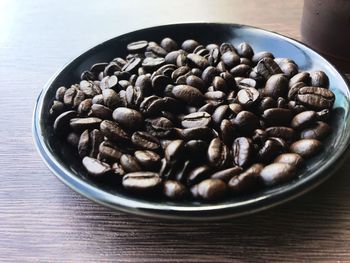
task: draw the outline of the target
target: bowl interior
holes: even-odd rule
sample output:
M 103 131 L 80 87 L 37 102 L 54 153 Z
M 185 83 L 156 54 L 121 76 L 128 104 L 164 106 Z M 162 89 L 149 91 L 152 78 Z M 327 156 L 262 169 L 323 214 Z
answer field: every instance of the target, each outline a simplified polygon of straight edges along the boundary
M 146 207 L 156 209 L 181 210 L 198 210 L 226 208 L 237 208 L 245 206 L 258 205 L 262 202 L 282 197 L 286 198 L 293 193 L 300 192 L 306 187 L 327 176 L 326 172 L 342 154 L 349 144 L 349 91 L 346 82 L 333 66 L 316 53 L 298 42 L 270 32 L 255 28 L 237 25 L 197 23 L 199 24 L 182 24 L 162 26 L 140 30 L 120 36 L 105 42 L 89 50 L 71 62 L 50 81 L 39 98 L 34 118 L 36 135 L 41 151 L 49 165 L 61 178 L 73 178 L 76 190 L 99 202 L 113 204 L 123 200 L 127 202 L 123 206 L 131 206 L 135 209 Z M 117 185 L 112 183 L 99 182 L 88 177 L 82 168 L 78 158 L 65 144 L 58 141 L 54 134 L 48 116 L 49 108 L 54 98 L 56 89 L 62 85 L 68 86 L 73 83 L 79 82 L 81 72 L 97 62 L 111 61 L 115 57 L 126 55 L 126 45 L 130 42 L 140 40 L 159 41 L 167 35 L 180 43 L 185 39 L 192 38 L 203 44 L 225 42 L 229 42 L 236 45 L 244 41 L 249 42 L 256 52 L 266 50 L 271 52 L 277 57 L 285 57 L 293 59 L 299 66 L 301 70 L 308 71 L 317 69 L 325 71 L 330 80 L 330 89 L 336 94 L 335 109 L 331 121 L 333 132 L 324 142 L 324 148 L 316 157 L 308 160 L 305 168 L 299 171 L 299 177 L 285 184 L 263 190 L 251 195 L 235 197 L 214 203 L 192 201 L 174 202 L 163 200 L 143 200 L 127 193 Z M 85 190 L 79 190 L 82 184 L 85 185 Z M 86 189 L 93 192 L 87 194 Z

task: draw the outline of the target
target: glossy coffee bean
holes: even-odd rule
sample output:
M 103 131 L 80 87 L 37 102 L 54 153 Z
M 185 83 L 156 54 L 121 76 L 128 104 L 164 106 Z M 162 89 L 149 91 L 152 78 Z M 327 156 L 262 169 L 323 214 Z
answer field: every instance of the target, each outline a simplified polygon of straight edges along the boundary
M 269 126 L 288 126 L 292 118 L 292 114 L 291 110 L 287 109 L 279 108 L 272 108 L 264 111 L 262 116 L 266 122 Z
M 142 169 L 136 158 L 134 156 L 127 154 L 123 154 L 120 159 L 120 163 L 123 168 L 126 172 L 135 172 L 142 171 Z
M 272 126 L 274 127 L 270 127 L 265 130 L 267 136 L 270 137 L 276 137 L 281 138 L 287 141 L 291 141 L 296 138 L 296 134 L 295 130 L 289 127 L 279 126 Z
M 160 42 L 160 46 L 166 50 L 168 52 L 170 52 L 178 49 L 178 44 L 172 39 L 168 37 L 166 38 L 165 38 Z
M 304 160 L 303 159 L 299 154 L 293 153 L 284 153 L 279 155 L 274 159 L 275 164 L 276 163 L 286 163 L 291 165 L 295 167 L 300 167 L 303 163 Z
M 315 139 L 302 139 L 300 140 L 299 140 L 290 145 L 290 148 L 291 152 L 299 154 L 301 157 L 306 158 L 310 157 L 318 153 L 321 148 L 321 142 Z
M 253 160 L 254 154 L 254 147 L 252 142 L 251 139 L 244 137 L 239 137 L 234 140 L 232 148 L 233 152 L 232 151 L 233 157 L 233 161 L 234 159 L 235 164 L 241 167 L 245 167 L 250 164 Z
M 312 71 L 314 72 L 310 72 L 309 79 L 310 77 L 310 83 L 309 81 L 310 86 L 320 87 L 327 88 L 328 88 L 329 84 L 329 79 L 327 75 L 322 71 Z
M 123 154 L 122 150 L 117 146 L 113 143 L 109 141 L 103 141 L 99 146 L 99 153 L 101 158 L 106 160 L 109 161 L 115 162 L 120 160 L 120 159 Z
M 292 179 L 295 175 L 295 167 L 289 164 L 285 163 L 272 163 L 272 164 L 265 166 L 261 171 L 259 175 L 259 177 L 264 184 L 264 185 L 269 186 L 275 185 L 278 184 L 283 183 Z
M 207 157 L 210 165 L 216 167 L 223 167 L 227 165 L 230 159 L 230 152 L 227 146 L 218 138 L 214 138 L 210 143 L 208 148 Z
M 113 111 L 113 119 L 118 123 L 124 128 L 130 130 L 136 130 L 140 128 L 143 124 L 143 118 L 141 113 L 135 110 L 124 107 L 119 107 Z
M 123 176 L 122 184 L 124 188 L 137 193 L 151 193 L 155 190 L 161 186 L 162 181 L 158 174 L 157 173 L 149 172 L 131 172 L 133 173 L 128 173 Z
M 256 67 L 256 69 L 257 73 L 264 77 L 267 80 L 273 75 L 282 73 L 282 71 L 278 65 L 273 59 L 266 57 L 265 57 L 259 61 Z
M 79 132 L 86 130 L 86 129 L 91 130 L 99 127 L 100 124 L 102 120 L 100 118 L 92 117 L 89 117 L 85 118 L 74 118 L 70 119 L 70 126 L 74 131 Z
M 116 123 L 112 121 L 106 120 L 105 120 L 100 123 L 100 129 L 104 136 L 105 136 L 112 141 L 117 141 L 115 142 L 124 141 L 128 141 L 129 139 L 129 135 Z
M 173 180 L 166 180 L 165 182 L 164 180 L 163 191 L 164 195 L 169 198 L 173 200 L 179 200 L 185 198 L 188 193 L 187 194 L 188 191 L 185 185 L 184 186 L 181 182 Z
M 165 150 L 165 157 L 167 161 L 172 162 L 176 161 L 177 159 L 181 158 L 182 155 L 184 151 L 185 142 L 182 140 L 175 140 L 168 144 Z
M 267 139 L 264 143 L 262 147 L 259 149 L 258 156 L 259 161 L 263 163 L 268 163 L 272 161 L 276 156 L 284 152 L 285 148 L 284 150 L 283 144 L 282 144 L 275 140 Z
M 82 163 L 84 167 L 91 176 L 97 177 L 105 175 L 111 172 L 111 167 L 106 163 L 104 163 L 94 158 L 88 157 L 87 156 L 83 158 Z
M 258 100 L 260 96 L 259 92 L 256 89 L 252 88 L 244 88 L 239 91 L 237 95 L 237 99 L 240 104 L 245 107 L 251 107 L 257 104 Z
M 234 124 L 238 126 L 237 127 L 240 133 L 245 134 L 252 134 L 254 130 L 260 127 L 259 121 L 256 115 L 253 113 L 249 111 L 242 111 L 238 113 L 234 120 Z
M 291 127 L 295 129 L 300 129 L 298 130 L 304 129 L 309 126 L 316 122 L 316 121 L 318 117 L 317 113 L 314 111 L 304 111 L 294 116 L 294 117 L 291 122 Z
M 300 132 L 300 138 L 305 139 L 314 139 L 321 140 L 323 139 L 329 134 L 331 130 L 330 126 L 326 123 L 321 121 L 317 121 L 317 122 L 305 129 Z
M 263 168 L 263 165 L 259 164 L 254 164 L 245 171 L 239 174 L 234 176 L 228 183 L 229 188 L 232 193 L 236 194 L 245 193 L 249 193 L 257 189 L 259 185 L 259 178 L 258 178 L 260 173 Z
M 182 124 L 182 127 L 187 128 L 200 127 L 209 126 L 211 122 L 211 115 L 206 112 L 196 112 L 187 115 L 183 117 L 181 124 Z
M 216 172 L 211 175 L 210 178 L 215 179 L 219 179 L 227 183 L 228 182 L 235 176 L 243 172 L 243 170 L 242 168 L 238 166 L 236 166 L 222 170 Z
M 137 131 L 132 134 L 131 139 L 132 143 L 136 146 L 142 149 L 149 150 L 158 150 L 160 147 L 160 142 L 158 138 L 146 132 L 141 131 Z
M 332 107 L 334 102 L 335 96 L 333 92 L 325 88 L 317 87 L 311 87 L 307 86 L 300 89 L 299 90 L 297 96 L 296 94 L 296 99 L 302 104 L 313 109 L 320 110 L 324 109 L 328 109 Z
M 146 150 L 137 150 L 139 151 L 135 151 L 134 155 L 139 164 L 146 169 L 152 169 L 157 167 L 160 163 L 161 158 L 160 157 L 158 154 L 152 151 Z
M 227 193 L 227 187 L 226 183 L 219 179 L 206 179 L 198 184 L 198 194 L 202 199 L 211 201 L 214 200 L 218 200 L 224 197 Z
M 197 89 L 191 86 L 185 85 L 176 85 L 172 90 L 172 94 L 174 97 L 175 98 L 185 102 L 189 104 L 190 105 L 198 105 L 202 103 L 204 98 L 202 93 Z
M 279 97 L 286 97 L 288 92 L 288 79 L 282 74 L 278 74 L 274 75 L 269 78 L 268 79 L 265 85 L 264 91 L 264 95 L 267 96 L 277 99 Z

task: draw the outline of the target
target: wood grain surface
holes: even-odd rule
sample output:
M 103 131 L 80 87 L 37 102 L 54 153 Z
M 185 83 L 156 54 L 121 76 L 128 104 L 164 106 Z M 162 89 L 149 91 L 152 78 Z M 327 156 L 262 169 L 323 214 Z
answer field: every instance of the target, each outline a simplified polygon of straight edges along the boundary
M 68 61 L 88 48 L 104 40 L 135 29 L 166 23 L 190 21 L 205 21 L 234 22 L 258 26 L 300 39 L 299 27 L 302 8 L 302 0 L 258 0 L 254 1 L 238 0 L 202 1 L 198 0 L 154 1 L 131 0 L 125 1 L 52 1 L 38 0 L 34 1 L 0 0 L 0 124 L 0 262 L 272 262 L 350 262 L 350 162 L 346 163 L 334 176 L 318 188 L 298 199 L 273 209 L 253 215 L 221 222 L 207 223 L 181 223 L 141 218 L 104 208 L 75 193 L 55 178 L 41 160 L 34 147 L 31 132 L 32 113 L 35 101 L 41 89 L 50 76 Z

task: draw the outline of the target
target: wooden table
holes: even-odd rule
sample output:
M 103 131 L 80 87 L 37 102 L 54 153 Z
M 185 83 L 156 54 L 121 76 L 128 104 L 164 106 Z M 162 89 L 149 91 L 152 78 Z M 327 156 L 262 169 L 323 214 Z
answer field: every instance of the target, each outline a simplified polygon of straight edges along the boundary
M 202 1 L 198 0 L 154 1 L 131 0 L 125 1 L 33 1 L 5 0 L 0 2 L 0 74 L 1 78 L 0 113 L 0 262 L 179 262 L 286 261 L 291 262 L 350 261 L 350 161 L 346 164 L 330 179 L 315 190 L 298 199 L 273 209 L 246 217 L 211 223 L 180 223 L 141 218 L 104 208 L 75 193 L 55 178 L 41 160 L 34 147 L 31 132 L 32 112 L 37 95 L 50 76 L 68 61 L 88 48 L 104 40 L 135 29 L 166 23 L 189 21 L 213 21 L 242 23 L 269 29 L 300 40 L 299 27 L 302 9 L 302 0 L 260 0 L 254 1 L 240 0 Z

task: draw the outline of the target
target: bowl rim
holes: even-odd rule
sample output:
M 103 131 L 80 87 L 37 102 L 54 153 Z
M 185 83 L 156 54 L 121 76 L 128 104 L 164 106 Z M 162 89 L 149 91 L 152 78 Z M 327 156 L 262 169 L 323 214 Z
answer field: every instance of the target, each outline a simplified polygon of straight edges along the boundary
M 109 193 L 90 184 L 81 179 L 72 172 L 61 165 L 54 155 L 49 150 L 41 134 L 41 113 L 43 110 L 43 101 L 53 82 L 66 67 L 96 47 L 102 45 L 115 39 L 139 32 L 145 30 L 180 25 L 215 25 L 258 30 L 268 34 L 276 36 L 294 45 L 308 50 L 321 58 L 325 64 L 338 74 L 349 88 L 349 81 L 343 73 L 339 72 L 333 64 L 312 48 L 305 44 L 299 41 L 272 31 L 252 26 L 234 23 L 200 22 L 172 23 L 143 28 L 119 35 L 87 49 L 78 56 L 71 60 L 62 67 L 49 79 L 40 92 L 36 101 L 33 113 L 32 126 L 32 132 L 35 146 L 44 162 L 54 175 L 70 188 L 82 195 L 95 202 L 110 208 L 137 215 L 158 218 L 202 221 L 207 220 L 213 220 L 231 218 L 249 214 L 264 210 L 281 204 L 298 197 L 316 187 L 330 177 L 343 162 L 350 151 L 350 132 L 346 136 L 346 143 L 332 155 L 326 163 L 318 169 L 306 177 L 300 178 L 292 184 L 288 184 L 273 193 L 267 194 L 251 199 L 235 203 L 225 204 L 208 204 L 204 206 L 176 206 L 165 204 L 153 204 L 127 198 Z

